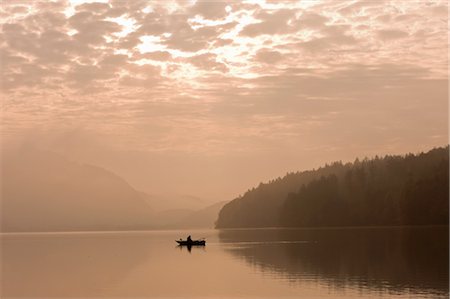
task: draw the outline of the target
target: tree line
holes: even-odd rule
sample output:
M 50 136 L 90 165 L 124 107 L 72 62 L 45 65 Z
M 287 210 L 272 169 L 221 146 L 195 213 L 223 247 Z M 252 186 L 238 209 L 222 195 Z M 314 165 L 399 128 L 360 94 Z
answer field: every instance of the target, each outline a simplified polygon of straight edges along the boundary
M 379 157 L 371 159 L 356 160 L 352 163 L 335 162 L 315 170 L 291 173 L 254 188 L 225 205 L 220 212 L 216 224 L 216 228 L 247 227 L 309 227 L 332 226 L 401 225 L 417 225 L 448 224 L 449 218 L 449 146 L 433 149 L 426 153 Z

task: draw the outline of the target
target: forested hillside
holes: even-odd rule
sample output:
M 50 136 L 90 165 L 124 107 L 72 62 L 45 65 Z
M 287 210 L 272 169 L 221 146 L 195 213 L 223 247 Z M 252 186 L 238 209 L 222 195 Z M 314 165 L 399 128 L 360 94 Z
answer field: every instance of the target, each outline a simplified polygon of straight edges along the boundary
M 241 227 L 270 227 L 277 226 L 298 227 L 364 225 L 407 225 L 448 224 L 449 190 L 449 146 L 416 155 L 376 157 L 372 159 L 356 160 L 352 163 L 336 162 L 316 170 L 292 173 L 252 189 L 224 206 L 221 211 L 216 226 L 220 228 Z

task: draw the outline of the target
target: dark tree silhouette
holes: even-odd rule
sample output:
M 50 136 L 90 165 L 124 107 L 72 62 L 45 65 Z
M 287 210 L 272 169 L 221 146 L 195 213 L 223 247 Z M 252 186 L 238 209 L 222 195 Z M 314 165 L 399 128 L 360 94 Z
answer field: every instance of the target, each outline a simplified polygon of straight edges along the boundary
M 353 163 L 344 164 L 337 162 L 315 170 L 288 174 L 284 177 L 260 185 L 224 206 L 220 213 L 217 223 L 217 228 L 236 227 L 261 227 L 282 226 L 293 227 L 367 225 L 416 225 L 449 224 L 449 146 L 416 155 L 376 157 L 372 159 L 357 160 Z

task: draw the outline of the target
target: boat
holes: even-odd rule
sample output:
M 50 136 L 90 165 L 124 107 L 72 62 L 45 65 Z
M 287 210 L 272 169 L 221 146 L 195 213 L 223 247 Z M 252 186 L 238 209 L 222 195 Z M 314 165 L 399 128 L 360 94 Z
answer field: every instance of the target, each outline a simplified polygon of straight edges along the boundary
M 181 246 L 204 246 L 206 245 L 206 241 L 204 240 L 194 240 L 190 241 L 184 240 L 179 239 L 181 240 L 176 240 L 177 243 Z

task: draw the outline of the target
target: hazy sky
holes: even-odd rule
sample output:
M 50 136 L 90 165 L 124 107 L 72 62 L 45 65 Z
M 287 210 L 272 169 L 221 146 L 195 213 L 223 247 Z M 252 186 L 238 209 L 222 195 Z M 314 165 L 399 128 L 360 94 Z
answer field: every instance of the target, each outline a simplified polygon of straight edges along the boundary
M 104 3 L 83 3 L 79 1 L 2 1 L 1 10 L 2 142 L 4 147 L 19 144 L 49 149 L 78 160 L 106 167 L 124 177 L 135 187 L 156 194 L 190 194 L 215 201 L 232 198 L 258 183 L 284 174 L 288 171 L 308 169 L 333 160 L 346 160 L 378 154 L 414 152 L 448 144 L 448 1 L 253 1 L 120 1 Z

